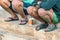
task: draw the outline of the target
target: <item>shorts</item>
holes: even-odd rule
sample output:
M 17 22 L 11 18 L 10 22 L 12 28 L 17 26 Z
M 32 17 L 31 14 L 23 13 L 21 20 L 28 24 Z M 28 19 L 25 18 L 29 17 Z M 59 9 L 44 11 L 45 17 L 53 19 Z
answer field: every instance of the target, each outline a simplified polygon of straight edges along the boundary
M 9 7 L 13 12 L 17 13 L 19 12 L 15 12 L 17 11 L 13 10 L 12 5 L 12 1 L 10 1 L 10 7 Z M 28 15 L 27 10 L 23 9 L 25 13 L 25 15 Z
M 9 7 L 13 12 L 17 13 L 14 9 L 13 11 L 12 5 L 12 1 L 10 1 L 10 7 Z
M 31 7 L 31 4 L 28 4 L 23 2 L 23 7 L 24 5 L 23 9 L 25 14 L 28 15 L 27 9 L 30 5 Z
M 29 6 L 33 6 L 34 4 L 38 2 L 38 0 L 33 0 L 35 1 L 31 4 L 23 2 L 23 4 L 24 8 L 28 8 Z
M 23 9 L 26 15 L 27 13 L 28 15 L 27 8 L 30 6 L 32 6 L 39 1 L 36 0 L 31 4 L 23 2 L 23 7 L 24 5 Z
M 53 16 L 52 22 L 55 24 L 59 22 L 59 19 L 55 12 L 54 11 Z
M 23 7 L 24 5 L 23 9 L 25 14 L 28 15 L 27 9 L 29 6 L 33 6 L 36 2 L 37 4 L 37 0 L 35 0 L 32 4 L 26 3 L 23 2 Z M 10 7 L 9 7 L 13 12 L 17 13 L 19 13 L 15 11 L 12 7 L 12 1 L 10 1 Z

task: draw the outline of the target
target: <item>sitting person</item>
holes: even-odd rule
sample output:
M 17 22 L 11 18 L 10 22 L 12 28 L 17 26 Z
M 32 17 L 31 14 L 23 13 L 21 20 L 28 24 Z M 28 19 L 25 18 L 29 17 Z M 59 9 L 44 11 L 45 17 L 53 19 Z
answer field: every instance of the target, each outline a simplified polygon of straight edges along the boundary
M 11 8 L 11 2 L 13 1 L 9 0 L 0 0 L 0 4 L 2 8 L 3 7 L 8 13 L 9 11 L 9 15 L 10 13 L 12 17 L 9 17 L 9 19 L 12 19 L 8 21 L 17 21 L 18 19 L 18 17 L 17 16 Z
M 37 26 L 36 29 L 37 30 L 41 29 L 41 27 L 42 27 L 46 29 L 43 31 L 48 32 L 55 30 L 57 28 L 55 23 L 59 22 L 60 18 L 60 5 L 59 7 L 60 3 L 60 0 L 40 0 L 42 1 L 39 5 L 38 7 L 32 7 L 34 6 L 28 7 L 27 11 L 28 11 L 30 15 L 39 20 L 40 20 L 41 23 L 42 22 L 41 24 L 42 25 Z M 44 22 L 43 22 L 42 21 L 44 20 Z M 44 19 L 42 20 L 40 19 Z M 46 27 L 47 28 L 45 28 L 45 27 Z
M 1 0 L 1 6 L 13 16 L 8 18 L 12 20 L 5 20 L 8 21 L 14 21 L 19 20 L 19 19 L 15 13 L 16 12 L 17 12 L 21 15 L 22 19 L 20 23 L 22 25 L 27 23 L 27 18 L 25 14 L 27 14 L 23 12 L 25 11 L 26 13 L 26 8 L 29 6 L 33 6 L 31 5 L 37 2 L 37 0 L 11 0 L 13 1 L 9 0 Z
M 21 15 L 22 19 L 23 20 L 19 23 L 22 24 L 26 24 L 27 23 L 27 19 L 25 15 L 27 13 L 23 12 L 28 10 L 26 10 L 29 6 L 33 6 L 33 4 L 37 3 L 37 0 L 13 0 L 12 3 L 13 8 Z
M 23 19 L 24 18 L 26 18 L 27 13 L 25 16 L 24 12 L 26 12 L 25 9 L 23 13 L 20 9 L 19 11 L 21 12 L 19 12 L 14 9 L 15 3 L 14 5 L 14 1 L 16 2 L 16 0 L 5 0 L 1 0 L 0 3 L 1 3 L 1 7 L 3 7 L 8 13 L 9 11 L 9 15 L 10 13 L 12 17 L 10 17 L 6 20 L 4 21 L 8 22 L 13 21 L 18 21 L 19 19 L 17 15 L 14 13 L 19 13 L 20 14 L 22 18 L 23 20 L 21 20 L 21 22 L 23 25 L 27 23 L 28 22 L 24 20 L 26 19 Z M 18 2 L 18 1 L 17 0 L 17 2 Z M 19 2 L 20 2 L 20 1 L 19 0 Z M 13 2 L 13 3 L 12 4 L 12 2 Z M 17 9 L 18 9 L 18 8 L 17 7 Z

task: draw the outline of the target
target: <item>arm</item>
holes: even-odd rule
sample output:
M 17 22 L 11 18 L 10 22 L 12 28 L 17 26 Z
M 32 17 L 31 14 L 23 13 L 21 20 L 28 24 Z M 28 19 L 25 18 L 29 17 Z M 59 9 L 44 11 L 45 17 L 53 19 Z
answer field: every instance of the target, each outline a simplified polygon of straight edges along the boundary
M 39 5 L 40 7 L 46 9 L 44 10 L 48 10 L 52 8 L 57 2 L 57 0 L 49 0 L 45 2 L 43 2 Z

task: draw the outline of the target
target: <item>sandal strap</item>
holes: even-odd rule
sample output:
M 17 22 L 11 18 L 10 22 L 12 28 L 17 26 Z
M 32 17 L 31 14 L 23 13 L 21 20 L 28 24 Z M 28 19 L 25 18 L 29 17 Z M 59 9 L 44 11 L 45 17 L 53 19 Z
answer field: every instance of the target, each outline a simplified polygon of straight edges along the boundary
M 16 21 L 20 19 L 15 19 L 11 17 L 10 16 L 8 20 L 4 20 L 7 22 L 14 21 Z
M 21 22 L 27 22 L 27 20 L 21 20 Z
M 49 32 L 54 30 L 57 29 L 56 25 L 49 25 L 45 31 L 45 32 Z
M 36 26 L 36 30 L 39 31 L 41 29 L 47 28 L 48 24 L 49 23 L 45 24 L 41 24 L 38 26 Z
M 16 20 L 14 18 L 10 17 L 8 18 L 14 20 Z M 17 19 L 18 19 L 18 18 L 17 17 Z
M 26 20 L 21 20 L 20 25 L 24 25 L 29 21 Z

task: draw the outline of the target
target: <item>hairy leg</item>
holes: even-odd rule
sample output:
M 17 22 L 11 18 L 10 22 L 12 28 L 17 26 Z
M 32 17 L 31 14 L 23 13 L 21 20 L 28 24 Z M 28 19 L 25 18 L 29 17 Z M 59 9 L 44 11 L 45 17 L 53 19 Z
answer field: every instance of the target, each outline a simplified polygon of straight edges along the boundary
M 1 5 L 8 13 L 9 11 L 9 15 L 10 13 L 13 18 L 17 18 L 16 14 L 9 8 L 10 4 L 10 1 L 6 0 L 1 0 L 0 3 L 1 1 Z
M 38 14 L 38 8 L 31 6 L 30 7 L 29 6 L 27 10 L 29 14 L 30 15 L 36 19 L 41 22 L 44 22 L 40 17 Z
M 20 14 L 23 19 L 27 18 L 26 17 L 26 16 L 23 10 L 23 2 L 17 0 L 13 0 L 13 3 L 12 3 L 15 10 Z M 16 3 L 16 1 L 17 1 L 17 2 Z
M 45 20 L 50 24 L 53 24 L 51 20 L 52 20 L 52 13 L 50 11 L 46 11 L 46 10 L 40 8 L 38 11 L 40 17 L 41 17 Z

